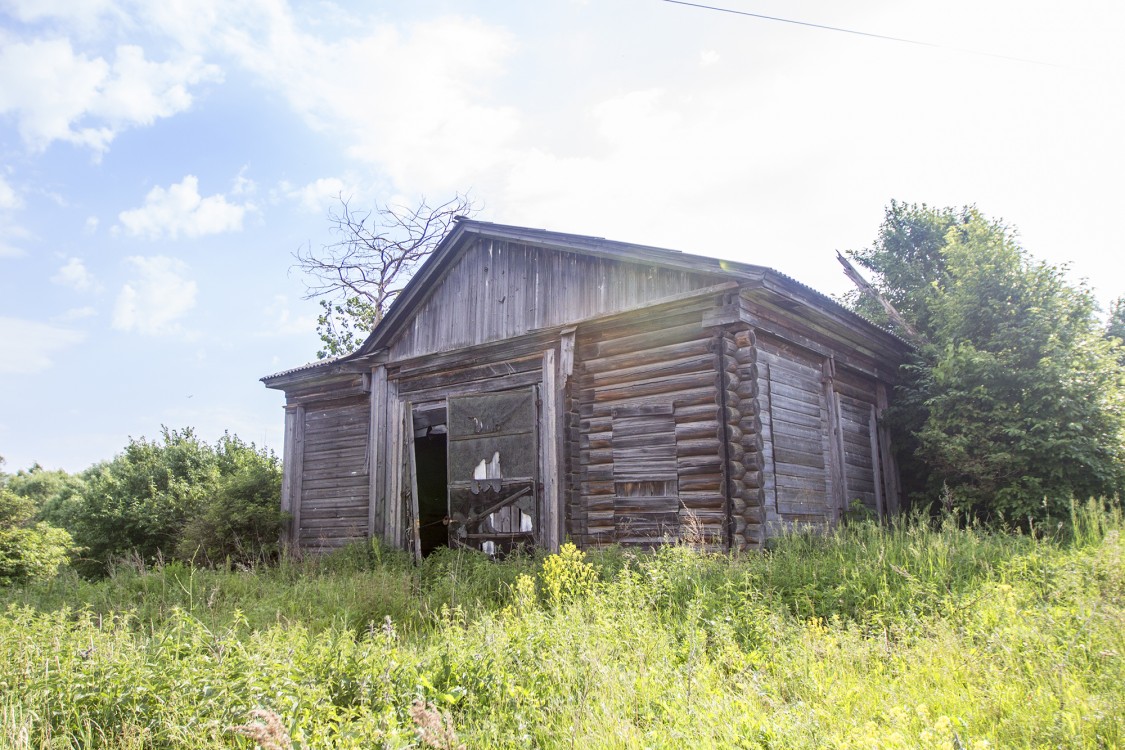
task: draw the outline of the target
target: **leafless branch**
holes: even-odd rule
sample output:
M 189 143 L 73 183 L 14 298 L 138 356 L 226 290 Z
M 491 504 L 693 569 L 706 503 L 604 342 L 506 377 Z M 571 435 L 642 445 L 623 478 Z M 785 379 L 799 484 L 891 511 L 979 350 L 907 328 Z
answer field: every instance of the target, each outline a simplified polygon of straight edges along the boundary
M 377 203 L 371 210 L 356 210 L 342 194 L 337 196 L 340 205 L 329 210 L 330 231 L 339 239 L 316 250 L 309 245 L 299 249 L 294 255 L 297 268 L 305 275 L 306 299 L 319 298 L 338 299 L 357 298 L 373 308 L 377 322 L 418 266 L 433 250 L 450 229 L 456 216 L 472 216 L 479 208 L 467 195 L 458 194 L 445 202 L 432 205 L 423 197 L 416 206 Z

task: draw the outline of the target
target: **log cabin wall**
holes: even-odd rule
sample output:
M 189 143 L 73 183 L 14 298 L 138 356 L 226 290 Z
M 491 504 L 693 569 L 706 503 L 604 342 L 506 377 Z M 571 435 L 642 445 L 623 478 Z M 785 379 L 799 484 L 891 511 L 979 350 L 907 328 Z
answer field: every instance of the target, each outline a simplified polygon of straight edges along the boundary
M 357 374 L 302 386 L 287 392 L 287 409 L 294 418 L 291 431 L 287 430 L 286 508 L 292 517 L 288 541 L 303 549 L 314 550 L 333 549 L 368 536 L 368 501 L 369 469 L 368 463 L 369 409 L 362 376 Z
M 751 329 L 739 327 L 723 331 L 724 360 L 723 365 L 723 381 L 725 404 L 726 456 L 731 503 L 730 533 L 732 546 L 740 548 L 760 548 L 766 537 L 766 500 L 764 462 L 765 448 L 759 397 L 758 352 L 755 333 Z
M 701 326 L 701 313 L 712 305 L 710 299 L 656 312 L 649 310 L 604 323 L 578 327 L 574 371 L 568 398 L 569 451 L 567 532 L 582 547 L 613 543 L 653 547 L 667 539 L 688 538 L 719 548 L 725 544 L 727 517 L 719 387 L 719 345 L 714 332 Z

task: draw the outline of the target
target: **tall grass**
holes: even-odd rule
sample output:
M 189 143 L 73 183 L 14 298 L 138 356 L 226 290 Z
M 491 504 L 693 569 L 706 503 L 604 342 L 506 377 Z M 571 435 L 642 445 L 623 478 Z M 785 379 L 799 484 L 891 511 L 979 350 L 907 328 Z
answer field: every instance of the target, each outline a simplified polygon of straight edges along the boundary
M 256 709 L 277 717 L 294 747 L 641 747 L 852 748 L 1117 747 L 1125 745 L 1125 560 L 1120 506 L 1076 507 L 1067 534 L 1011 536 L 915 519 L 884 528 L 856 522 L 824 536 L 787 536 L 765 554 L 724 556 L 671 546 L 650 554 L 614 548 L 587 556 L 575 550 L 496 563 L 476 555 L 446 551 L 417 567 L 380 547 L 356 548 L 330 558 L 237 572 L 197 570 L 177 565 L 122 569 L 98 584 L 71 579 L 2 592 L 6 612 L 0 617 L 0 747 L 222 748 L 255 746 L 243 730 Z

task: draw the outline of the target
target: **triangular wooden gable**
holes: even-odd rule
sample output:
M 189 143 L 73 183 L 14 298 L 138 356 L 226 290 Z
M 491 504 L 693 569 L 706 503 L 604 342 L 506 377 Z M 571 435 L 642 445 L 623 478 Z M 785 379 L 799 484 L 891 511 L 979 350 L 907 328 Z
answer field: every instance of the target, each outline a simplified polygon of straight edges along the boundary
M 397 330 L 379 331 L 392 361 L 507 339 L 539 329 L 556 327 L 601 315 L 639 308 L 661 299 L 709 287 L 729 278 L 722 274 L 702 273 L 633 257 L 577 252 L 485 235 L 469 236 L 443 274 L 429 280 L 425 293 L 403 301 L 411 307 L 395 321 L 385 320 Z

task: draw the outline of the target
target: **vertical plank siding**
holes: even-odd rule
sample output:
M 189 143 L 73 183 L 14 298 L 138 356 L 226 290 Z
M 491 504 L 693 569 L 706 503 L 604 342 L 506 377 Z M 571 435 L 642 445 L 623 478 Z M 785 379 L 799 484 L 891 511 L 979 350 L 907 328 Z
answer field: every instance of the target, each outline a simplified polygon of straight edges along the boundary
M 304 408 L 299 514 L 297 520 L 297 542 L 303 548 L 312 549 L 334 548 L 367 536 L 369 491 L 368 454 L 369 412 L 368 399 L 366 395 L 340 400 L 308 404 Z
M 649 301 L 701 288 L 715 283 L 715 277 L 623 261 L 531 247 L 497 240 L 480 239 L 466 250 L 417 311 L 407 327 L 389 349 L 392 361 L 517 337 L 528 332 L 605 314 L 640 307 Z
M 833 522 L 856 501 L 874 513 L 879 513 L 884 481 L 882 466 L 876 467 L 879 425 L 875 425 L 876 381 L 850 372 L 836 371 L 817 355 L 771 337 L 762 336 L 759 349 L 758 402 L 762 416 L 767 521 L 773 534 L 792 524 L 822 525 Z

